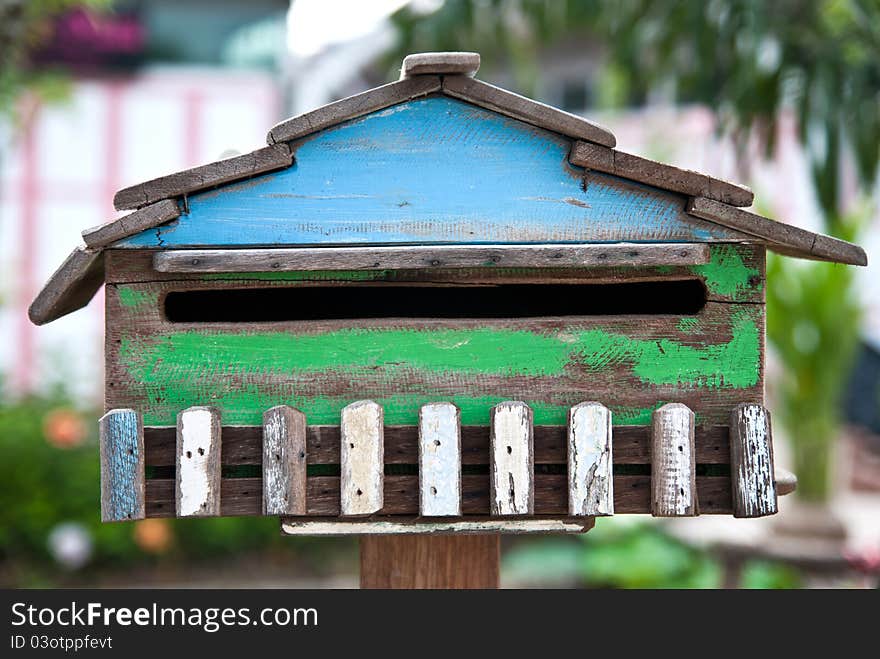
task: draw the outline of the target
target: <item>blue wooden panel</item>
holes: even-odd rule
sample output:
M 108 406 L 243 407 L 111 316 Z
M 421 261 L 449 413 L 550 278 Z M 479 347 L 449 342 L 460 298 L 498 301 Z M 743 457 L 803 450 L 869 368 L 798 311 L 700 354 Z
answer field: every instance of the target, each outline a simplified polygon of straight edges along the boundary
M 288 169 L 190 196 L 188 213 L 167 227 L 145 231 L 115 246 L 150 247 L 462 242 L 671 241 L 709 241 L 736 238 L 736 233 L 684 213 L 685 197 L 593 171 L 584 179 L 584 170 L 568 163 L 570 139 L 447 97 L 437 96 L 408 102 L 323 131 L 296 144 L 295 164 Z
M 121 521 L 145 518 L 144 498 L 144 455 L 142 423 L 137 412 L 129 409 L 119 409 L 108 412 L 100 421 L 102 521 Z

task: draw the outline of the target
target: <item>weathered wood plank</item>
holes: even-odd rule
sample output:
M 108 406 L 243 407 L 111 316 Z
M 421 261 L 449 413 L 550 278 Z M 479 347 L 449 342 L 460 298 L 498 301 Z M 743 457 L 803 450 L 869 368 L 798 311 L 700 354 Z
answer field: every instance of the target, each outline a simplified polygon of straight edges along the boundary
M 221 420 L 219 411 L 210 407 L 199 407 L 193 406 L 179 413 L 177 423 L 176 500 L 177 517 L 191 516 L 199 517 L 220 515 L 221 506 Z
M 306 416 L 296 409 L 285 405 L 280 405 L 267 410 L 263 417 L 263 447 L 262 456 L 263 478 L 263 512 L 267 515 L 306 515 L 306 458 L 307 454 L 306 433 Z
M 329 270 L 367 270 L 496 267 L 562 267 L 617 266 L 632 267 L 700 265 L 710 262 L 709 245 L 689 243 L 641 244 L 631 243 L 584 245 L 536 245 L 532 246 L 506 245 L 414 246 L 265 249 L 172 250 L 157 252 L 154 257 L 154 266 L 157 272 L 189 273 L 275 272 Z
M 263 430 L 261 426 L 224 426 L 222 430 L 222 460 L 224 465 L 262 465 Z M 651 464 L 651 426 L 618 426 L 613 427 L 613 464 Z M 407 465 L 418 464 L 419 439 L 417 426 L 386 425 L 384 431 L 384 464 Z M 340 463 L 340 426 L 313 425 L 307 427 L 307 464 L 312 465 L 334 465 Z M 727 426 L 698 426 L 695 431 L 696 464 L 729 465 L 730 453 Z M 565 464 L 567 459 L 567 426 L 535 425 L 534 430 L 534 459 L 536 465 L 551 464 Z M 145 427 L 146 466 L 173 466 L 175 462 L 175 426 Z M 463 465 L 489 465 L 489 426 L 471 426 L 461 426 L 461 461 Z
M 687 516 L 695 516 L 699 514 L 696 483 L 694 453 L 694 412 L 686 406 L 678 403 L 669 403 L 654 411 L 652 463 L 652 515 L 656 517 Z
M 427 52 L 407 55 L 403 61 L 401 69 L 401 79 L 409 78 L 422 75 L 463 75 L 473 77 L 480 68 L 480 53 L 470 52 Z
M 452 75 L 443 78 L 443 93 L 515 119 L 567 136 L 611 147 L 616 146 L 616 138 L 608 129 L 584 118 L 558 109 L 508 91 L 485 82 L 462 75 Z
M 636 181 L 659 188 L 693 196 L 701 196 L 735 206 L 750 206 L 754 197 L 752 191 L 745 187 L 690 170 L 686 170 L 587 142 L 578 141 L 573 145 L 569 160 L 574 165 Z
M 262 510 L 262 490 L 260 478 L 223 478 L 222 484 L 221 512 L 223 516 L 260 515 Z M 651 512 L 651 475 L 615 475 L 614 480 L 615 514 L 646 514 Z M 568 497 L 567 476 L 563 474 L 539 474 L 535 478 L 535 514 L 568 518 Z M 418 516 L 418 475 L 389 476 L 385 477 L 385 498 L 382 516 Z M 340 515 L 340 478 L 333 476 L 314 476 L 308 478 L 308 516 L 333 517 Z M 726 476 L 699 476 L 697 480 L 697 490 L 702 514 L 728 514 L 732 513 L 730 478 Z M 462 509 L 465 516 L 476 515 L 485 517 L 490 515 L 489 494 L 489 477 L 485 475 L 463 475 L 462 480 Z M 174 517 L 174 479 L 147 479 L 147 517 Z
M 448 403 L 431 403 L 421 407 L 419 415 L 419 465 L 420 487 L 420 514 L 424 516 L 461 516 L 461 449 L 460 412 L 455 405 Z
M 82 236 L 87 246 L 93 249 L 105 247 L 116 241 L 136 234 L 142 231 L 154 228 L 172 220 L 180 216 L 180 209 L 176 199 L 163 199 L 110 222 L 84 230 Z
M 144 466 L 145 459 L 143 427 L 141 417 L 136 411 L 128 409 L 113 409 L 100 418 L 101 502 L 102 521 L 107 522 L 143 519 L 145 515 Z
M 867 265 L 866 251 L 857 245 L 835 238 L 815 233 L 710 199 L 699 197 L 695 197 L 688 200 L 687 212 L 698 217 L 750 234 L 767 241 L 770 249 L 787 255 L 863 266 Z
M 282 518 L 281 523 L 282 533 L 287 535 L 330 536 L 370 535 L 409 535 L 482 534 L 493 533 L 512 534 L 583 533 L 593 528 L 593 520 L 581 518 L 571 519 L 548 518 L 512 519 L 487 518 L 479 519 L 464 519 L 451 521 L 437 520 L 425 522 L 417 518 L 405 520 L 381 519 L 357 520 Z
M 74 311 L 86 306 L 104 282 L 104 259 L 103 252 L 92 250 L 79 246 L 72 252 L 52 275 L 28 308 L 29 319 L 36 325 L 43 325 Z
M 168 199 L 234 181 L 238 181 L 263 173 L 290 166 L 293 160 L 291 152 L 286 144 L 278 144 L 258 149 L 252 152 L 214 162 L 160 177 L 119 190 L 114 197 L 114 206 L 118 210 L 139 208 L 163 199 Z
M 730 438 L 732 494 L 734 516 L 742 518 L 758 517 L 775 514 L 777 510 L 777 496 L 775 480 L 770 414 L 763 406 L 754 404 L 744 404 L 736 407 L 731 414 Z
M 573 516 L 614 515 L 612 460 L 612 416 L 607 407 L 597 402 L 585 402 L 574 406 L 569 413 L 568 442 L 569 513 Z
M 295 143 L 297 166 L 187 197 L 188 213 L 162 229 L 146 231 L 114 244 L 114 248 L 173 248 L 347 245 L 608 242 L 717 242 L 748 241 L 750 236 L 685 213 L 683 196 L 606 174 L 594 173 L 585 187 L 583 171 L 568 164 L 570 139 L 450 98 L 433 96 L 404 103 L 324 130 Z M 472 194 L 474 181 L 480 181 L 480 194 Z M 241 208 L 247 208 L 247 221 L 242 221 Z M 402 83 L 427 79 L 420 76 Z M 401 146 L 419 144 L 417 149 Z
M 447 284 L 482 286 L 528 283 L 588 283 L 605 284 L 671 281 L 698 279 L 704 283 L 708 301 L 764 303 L 765 246 L 753 244 L 710 244 L 710 263 L 693 266 L 659 266 L 637 267 L 618 266 L 518 268 L 496 267 L 397 269 L 372 271 L 352 270 L 284 272 L 202 273 L 165 273 L 153 269 L 154 250 L 110 249 L 106 252 L 106 280 L 108 284 L 120 284 L 157 282 L 159 292 L 185 286 L 199 289 L 215 287 L 239 288 L 260 287 L 360 286 L 388 282 L 400 285 L 424 285 Z M 176 282 L 159 285 L 163 281 Z
M 341 515 L 346 516 L 371 515 L 382 509 L 384 492 L 384 431 L 383 408 L 372 401 L 360 401 L 346 406 L 341 412 Z
M 226 424 L 259 425 L 265 410 L 281 402 L 298 407 L 314 425 L 337 424 L 341 410 L 350 401 L 368 398 L 386 406 L 388 424 L 417 426 L 419 406 L 441 399 L 460 407 L 463 425 L 488 425 L 490 408 L 507 397 L 528 402 L 539 425 L 565 425 L 569 407 L 588 399 L 606 402 L 619 424 L 646 425 L 658 403 L 676 399 L 700 412 L 700 425 L 727 425 L 731 408 L 742 402 L 763 402 L 763 314 L 760 305 L 709 303 L 697 316 L 609 316 L 514 319 L 379 319 L 266 323 L 170 323 L 163 320 L 157 296 L 178 286 L 172 283 L 133 286 L 124 292 L 107 288 L 107 309 L 114 321 L 107 326 L 106 405 L 141 410 L 146 425 L 170 425 L 180 409 L 209 400 L 223 411 Z
M 414 78 L 394 82 L 336 101 L 300 115 L 283 121 L 272 127 L 267 136 L 267 143 L 272 144 L 296 140 L 346 121 L 439 91 L 442 87 L 438 76 L 419 76 Z
M 490 498 L 492 515 L 530 515 L 534 513 L 534 473 L 533 418 L 532 410 L 525 403 L 518 401 L 508 401 L 497 404 L 492 410 L 490 429 L 490 451 L 491 459 Z

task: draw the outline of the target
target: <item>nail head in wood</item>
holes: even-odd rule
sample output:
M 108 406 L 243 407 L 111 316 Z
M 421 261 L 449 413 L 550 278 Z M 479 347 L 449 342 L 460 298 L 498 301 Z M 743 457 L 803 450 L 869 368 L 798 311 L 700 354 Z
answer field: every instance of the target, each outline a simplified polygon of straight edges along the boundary
M 113 409 L 106 414 L 99 420 L 100 438 L 101 482 L 101 503 L 102 521 L 107 522 L 143 519 L 145 515 L 144 454 L 144 435 L 141 415 L 130 409 Z
M 653 414 L 652 461 L 652 514 L 657 517 L 694 516 L 699 515 L 696 488 L 695 459 L 694 414 L 685 404 L 671 403 L 658 408 Z
M 305 515 L 307 511 L 306 495 L 307 491 L 307 466 L 306 417 L 302 412 L 290 406 L 280 405 L 267 410 L 263 416 L 263 456 L 262 460 L 263 482 L 263 515 Z
M 574 406 L 569 412 L 567 441 L 568 461 L 569 513 L 573 516 L 597 516 L 614 514 L 612 442 L 612 419 L 610 410 L 599 402 L 585 402 Z
M 176 494 L 176 510 L 179 517 L 203 517 L 220 515 L 221 491 L 221 419 L 219 410 L 210 407 L 194 406 L 179 413 L 177 419 Z
M 534 471 L 533 416 L 532 411 L 526 403 L 518 401 L 506 401 L 498 404 L 492 409 L 490 431 L 490 453 L 491 467 L 490 490 L 490 509 L 492 515 L 534 515 Z
M 349 405 L 342 410 L 340 431 L 341 439 L 341 477 L 340 481 L 341 495 L 340 509 L 342 516 L 352 516 L 369 515 L 379 512 L 384 504 L 384 412 L 381 406 L 372 401 L 359 401 Z
M 463 75 L 473 77 L 480 67 L 480 54 L 472 52 L 427 52 L 407 55 L 403 61 L 401 72 L 401 80 L 420 75 Z
M 774 473 L 771 427 L 769 412 L 760 405 L 752 404 L 743 404 L 736 407 L 731 414 L 730 429 L 730 447 L 732 499 L 734 516 L 740 518 L 752 518 L 775 514 L 777 510 L 777 494 Z

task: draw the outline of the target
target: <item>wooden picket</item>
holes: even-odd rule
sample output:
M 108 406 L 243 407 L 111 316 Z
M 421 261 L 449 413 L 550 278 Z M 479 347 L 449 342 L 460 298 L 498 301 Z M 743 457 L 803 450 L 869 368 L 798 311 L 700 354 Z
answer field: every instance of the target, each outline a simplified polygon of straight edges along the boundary
M 290 534 L 425 533 L 486 533 L 575 532 L 590 529 L 594 516 L 646 512 L 659 516 L 692 516 L 701 512 L 752 517 L 775 513 L 777 497 L 793 490 L 797 479 L 774 469 L 769 414 L 761 405 L 743 404 L 732 411 L 730 426 L 701 428 L 697 444 L 694 414 L 685 404 L 665 404 L 654 412 L 652 426 L 612 426 L 612 412 L 600 402 L 583 402 L 571 408 L 566 426 L 534 426 L 531 408 L 521 401 L 502 402 L 491 409 L 490 426 L 461 426 L 459 409 L 448 401 L 422 405 L 416 426 L 384 426 L 384 409 L 373 401 L 358 401 L 341 410 L 339 426 L 308 426 L 304 413 L 283 404 L 265 411 L 262 426 L 228 426 L 223 437 L 219 409 L 193 406 L 179 413 L 176 428 L 143 428 L 136 410 L 112 409 L 101 420 L 102 518 L 109 522 L 153 516 L 279 515 Z M 261 465 L 261 477 L 221 475 L 221 445 L 229 448 L 228 465 Z M 696 477 L 696 463 L 729 466 L 730 476 L 725 470 Z M 146 474 L 145 469 L 173 463 L 174 478 Z M 629 470 L 614 474 L 614 465 L 642 465 L 651 473 Z M 338 465 L 338 476 L 323 467 L 311 476 L 306 465 Z M 774 483 L 774 472 L 785 482 Z

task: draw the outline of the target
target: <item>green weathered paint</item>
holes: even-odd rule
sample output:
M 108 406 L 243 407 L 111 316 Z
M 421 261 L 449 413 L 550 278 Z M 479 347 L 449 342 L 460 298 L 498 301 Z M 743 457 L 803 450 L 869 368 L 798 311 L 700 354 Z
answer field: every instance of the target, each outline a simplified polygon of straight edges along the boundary
M 698 330 L 699 326 L 699 319 L 692 317 L 686 317 L 679 320 L 676 325 L 678 331 L 689 334 Z
M 265 374 L 353 373 L 382 371 L 390 380 L 401 371 L 426 371 L 436 373 L 474 373 L 507 376 L 561 376 L 568 365 L 582 364 L 597 372 L 629 363 L 633 373 L 646 383 L 739 388 L 753 386 L 759 377 L 760 335 L 752 311 L 745 309 L 734 314 L 731 325 L 732 339 L 724 343 L 698 346 L 684 344 L 671 339 L 640 339 L 602 329 L 583 330 L 572 327 L 550 332 L 489 328 L 424 330 L 408 329 L 347 329 L 292 336 L 287 332 L 257 332 L 181 331 L 138 340 L 123 339 L 119 358 L 136 379 L 146 382 L 185 379 L 208 369 L 228 375 Z
M 734 313 L 731 324 L 732 338 L 729 342 L 702 346 L 687 345 L 670 339 L 648 340 L 634 338 L 601 330 L 591 330 L 581 334 L 581 340 L 587 347 L 580 355 L 587 366 L 599 371 L 624 363 L 632 364 L 632 372 L 644 382 L 657 385 L 664 384 L 703 387 L 712 389 L 721 387 L 746 388 L 756 385 L 760 375 L 760 331 L 751 311 L 745 309 Z
M 706 264 L 692 267 L 694 273 L 703 277 L 708 291 L 713 294 L 729 297 L 734 301 L 740 301 L 746 298 L 749 293 L 761 290 L 763 283 L 759 270 L 746 265 L 736 245 L 721 244 L 711 246 L 710 262 Z
M 377 380 L 393 391 L 394 383 L 407 381 L 407 376 L 425 379 L 467 377 L 471 375 L 555 377 L 586 368 L 594 372 L 625 371 L 647 384 L 711 389 L 752 387 L 759 381 L 761 362 L 757 309 L 747 307 L 732 316 L 730 341 L 708 345 L 689 345 L 670 339 L 638 339 L 604 329 L 563 328 L 544 332 L 490 328 L 425 330 L 403 329 L 352 329 L 295 335 L 281 331 L 251 334 L 210 331 L 184 331 L 146 338 L 124 338 L 120 346 L 120 361 L 150 403 L 145 412 L 149 426 L 170 423 L 178 410 L 194 404 L 213 404 L 223 409 L 226 423 L 256 424 L 265 408 L 284 403 L 294 405 L 308 415 L 311 423 L 338 423 L 339 410 L 352 401 L 351 395 L 334 397 L 306 395 L 279 401 L 279 383 L 307 382 L 320 373 L 334 373 L 339 380 Z M 437 398 L 428 391 L 404 391 L 375 401 L 385 406 L 387 423 L 416 423 L 418 407 Z M 502 387 L 495 396 L 451 396 L 461 409 L 463 424 L 486 424 L 491 406 L 508 398 Z M 527 400 L 533 406 L 536 424 L 563 424 L 569 405 Z M 616 424 L 647 424 L 654 408 L 613 407 Z M 275 385 L 260 384 L 267 376 Z
M 136 288 L 131 286 L 119 285 L 117 291 L 120 303 L 125 307 L 136 308 L 145 305 L 156 305 L 158 300 L 158 291 L 152 289 Z
M 353 397 L 292 397 L 282 400 L 271 393 L 251 385 L 221 395 L 207 402 L 220 408 L 222 412 L 222 422 L 226 425 L 261 425 L 263 412 L 274 405 L 287 404 L 295 407 L 305 414 L 310 425 L 339 425 L 342 408 L 354 401 Z M 198 393 L 186 384 L 164 391 L 148 386 L 149 407 L 144 410 L 144 424 L 150 426 L 175 425 L 177 412 L 201 400 Z M 389 425 L 417 425 L 419 408 L 426 403 L 438 401 L 436 396 L 402 394 L 389 397 L 373 397 L 374 401 L 383 406 L 385 423 Z M 503 396 L 447 396 L 442 399 L 455 404 L 460 408 L 462 425 L 489 425 L 490 411 L 498 403 L 510 399 Z M 538 425 L 564 425 L 571 405 L 554 405 L 539 401 L 525 400 L 533 410 L 534 423 Z M 611 405 L 613 424 L 618 425 L 646 425 L 650 423 L 653 411 L 664 403 L 659 400 L 656 406 L 647 408 L 618 407 Z

